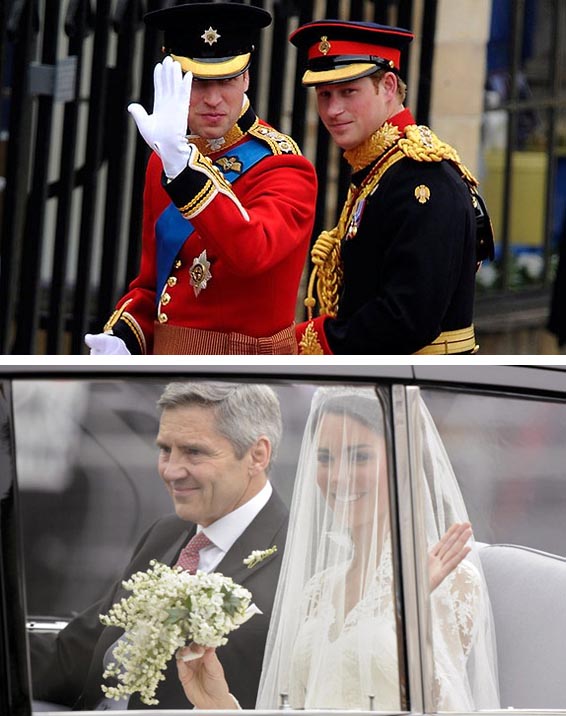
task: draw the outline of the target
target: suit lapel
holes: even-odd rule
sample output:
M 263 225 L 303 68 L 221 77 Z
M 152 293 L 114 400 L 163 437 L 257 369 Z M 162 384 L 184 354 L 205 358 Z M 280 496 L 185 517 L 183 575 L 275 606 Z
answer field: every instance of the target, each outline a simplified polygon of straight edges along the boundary
M 275 543 L 279 554 L 283 551 L 285 545 L 276 543 L 276 539 L 286 519 L 287 513 L 285 506 L 277 494 L 274 491 L 269 501 L 234 544 L 219 564 L 215 570 L 231 577 L 235 582 L 243 585 L 250 576 L 267 565 L 275 557 L 277 553 L 266 558 L 251 569 L 242 562 L 254 550 L 261 550 L 270 549 Z

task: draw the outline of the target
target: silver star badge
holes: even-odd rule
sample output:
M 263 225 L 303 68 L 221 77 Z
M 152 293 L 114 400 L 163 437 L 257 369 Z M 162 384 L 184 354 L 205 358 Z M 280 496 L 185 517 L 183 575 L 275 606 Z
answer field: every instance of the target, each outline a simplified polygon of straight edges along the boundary
M 209 44 L 211 46 L 216 43 L 221 36 L 211 25 L 201 36 L 205 43 Z
M 206 249 L 199 256 L 194 258 L 191 268 L 189 269 L 190 279 L 190 284 L 193 288 L 196 297 L 198 296 L 201 290 L 206 288 L 208 282 L 212 277 L 210 270 L 210 261 L 207 260 Z

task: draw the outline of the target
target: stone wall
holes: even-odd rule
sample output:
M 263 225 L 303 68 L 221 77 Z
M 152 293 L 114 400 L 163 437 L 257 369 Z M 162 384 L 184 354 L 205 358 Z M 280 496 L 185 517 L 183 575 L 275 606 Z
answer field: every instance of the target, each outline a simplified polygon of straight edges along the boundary
M 486 49 L 490 27 L 491 0 L 439 0 L 437 15 L 436 42 L 434 57 L 430 120 L 431 126 L 441 139 L 457 148 L 462 160 L 474 174 L 478 174 L 480 163 L 480 143 L 484 96 Z

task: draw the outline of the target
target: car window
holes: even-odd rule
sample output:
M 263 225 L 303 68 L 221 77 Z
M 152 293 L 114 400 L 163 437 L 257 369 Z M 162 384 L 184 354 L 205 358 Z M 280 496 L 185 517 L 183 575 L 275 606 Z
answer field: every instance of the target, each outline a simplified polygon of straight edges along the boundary
M 99 597 L 120 575 L 140 537 L 157 518 L 172 511 L 171 500 L 158 475 L 156 438 L 159 424 L 156 404 L 165 384 L 152 381 L 52 380 L 48 381 L 17 381 L 13 389 L 17 467 L 23 521 L 28 611 L 31 617 L 46 616 L 65 619 L 81 611 Z M 286 503 L 290 503 L 298 449 L 314 386 L 275 387 L 281 401 L 284 425 L 283 440 L 271 480 Z
M 72 646 L 101 629 L 98 617 L 108 593 L 127 595 L 120 589 L 112 592 L 149 527 L 174 512 L 171 498 L 158 474 L 156 437 L 159 427 L 159 412 L 155 406 L 166 385 L 155 380 L 19 380 L 13 382 L 13 402 L 18 479 L 23 532 L 26 596 L 31 652 L 31 679 L 35 689 L 34 711 L 69 709 L 82 696 L 65 679 L 88 679 L 89 668 L 82 655 L 71 659 Z M 320 386 L 313 383 L 277 381 L 271 384 L 282 406 L 283 437 L 269 480 L 287 508 L 292 504 L 299 456 L 314 445 L 306 428 L 312 399 Z M 383 611 L 380 624 L 364 623 L 361 633 L 373 650 L 381 642 L 373 637 L 375 629 L 387 635 L 387 701 L 379 703 L 397 711 L 409 705 L 403 653 L 403 612 L 399 595 L 397 539 L 387 541 L 387 587 L 382 590 Z M 329 479 L 330 454 L 347 455 L 356 469 L 367 475 L 367 447 L 354 448 L 339 436 L 325 443 L 326 463 L 315 448 L 317 465 L 312 476 L 316 483 L 323 463 Z M 372 674 L 365 672 L 361 703 L 337 689 L 335 699 L 344 699 L 345 708 L 373 709 L 382 696 L 370 688 Z M 378 399 L 373 385 L 365 387 L 378 411 L 380 425 L 388 424 L 387 389 L 383 389 Z M 345 651 L 333 636 L 329 641 L 326 667 L 328 679 Z M 390 461 L 391 428 L 381 429 L 380 462 Z M 302 704 L 310 708 L 327 707 L 326 686 Z M 109 662 L 116 636 L 95 655 L 101 665 Z M 82 630 L 73 633 L 61 649 L 52 644 L 79 622 Z M 331 515 L 333 544 L 343 544 L 336 531 L 337 519 Z M 187 700 L 165 703 L 164 708 L 189 708 Z M 337 552 L 339 564 L 348 564 L 350 552 Z M 125 708 L 128 701 L 103 704 L 115 708 Z M 92 707 L 93 701 L 82 701 L 78 708 Z M 307 599 L 299 589 L 298 607 Z M 100 701 L 100 679 L 93 686 Z M 249 623 L 259 629 L 261 616 Z M 390 476 L 385 470 L 385 479 L 395 480 L 392 466 Z M 286 698 L 299 698 L 288 688 Z M 303 666 L 310 650 L 302 651 Z M 357 501 L 361 496 L 354 492 L 351 499 Z M 327 495 L 335 495 L 327 483 Z M 52 665 L 56 675 L 49 674 Z
M 566 585 L 566 486 L 564 468 L 564 442 L 566 434 L 566 403 L 532 398 L 427 389 L 423 393 L 441 435 L 467 505 L 491 597 L 498 652 L 501 706 L 505 708 L 564 708 L 566 693 L 559 666 L 566 623 L 566 611 L 563 596 Z

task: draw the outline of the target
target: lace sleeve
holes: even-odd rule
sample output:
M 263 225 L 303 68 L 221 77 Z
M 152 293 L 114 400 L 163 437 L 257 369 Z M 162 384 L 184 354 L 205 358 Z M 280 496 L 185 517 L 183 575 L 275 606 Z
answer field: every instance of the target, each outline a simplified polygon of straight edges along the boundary
M 465 559 L 431 595 L 434 666 L 435 672 L 434 695 L 438 709 L 473 710 L 473 700 L 468 683 L 467 670 L 467 661 L 474 644 L 477 631 L 482 599 L 481 578 L 475 566 Z
M 481 600 L 481 578 L 476 568 L 471 562 L 463 561 L 451 576 L 449 586 L 455 613 L 455 619 L 458 630 L 458 634 L 464 655 L 467 657 L 472 649 L 477 629 L 477 622 L 476 615 L 478 614 Z

